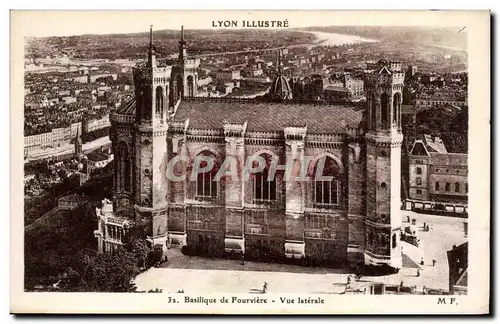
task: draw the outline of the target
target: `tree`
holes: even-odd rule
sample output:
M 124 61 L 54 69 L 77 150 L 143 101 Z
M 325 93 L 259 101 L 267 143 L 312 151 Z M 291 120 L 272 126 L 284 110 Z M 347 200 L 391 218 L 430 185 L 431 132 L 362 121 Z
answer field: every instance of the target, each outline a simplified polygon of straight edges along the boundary
M 122 241 L 126 250 L 129 252 L 134 254 L 138 261 L 138 267 L 142 268 L 146 267 L 146 263 L 150 250 L 148 243 L 146 240 L 146 235 L 142 227 L 134 225 L 127 229 Z
M 163 261 L 163 251 L 159 249 L 155 249 L 151 251 L 150 251 L 148 255 L 148 267 L 152 267 L 159 263 Z
M 94 240 L 93 232 L 97 225 L 93 209 L 91 205 L 86 204 L 72 211 L 60 211 L 33 224 L 25 228 L 24 252 L 25 262 L 25 287 L 29 288 L 39 284 L 52 284 L 59 275 L 64 272 L 73 274 L 73 270 L 79 274 L 83 274 L 85 267 L 84 256 L 90 258 L 95 256 L 95 248 L 96 244 Z M 70 266 L 72 270 L 69 271 Z
M 97 254 L 95 250 L 87 249 L 81 251 L 72 257 L 66 257 L 67 260 L 60 263 L 66 265 L 66 269 L 58 269 L 50 264 L 46 264 L 49 268 L 45 270 L 38 269 L 43 274 L 34 281 L 28 281 L 29 285 L 32 286 L 39 284 L 51 285 L 57 281 L 60 290 L 65 291 L 77 291 L 86 292 L 90 291 L 101 292 L 132 292 L 136 290 L 132 280 L 139 272 L 135 255 L 126 251 L 122 248 L 112 253 Z M 40 262 L 36 266 L 44 266 Z M 28 261 L 28 265 L 35 264 Z
M 155 288 L 154 290 L 152 289 L 148 290 L 148 293 L 162 293 L 163 289 Z
M 455 107 L 443 106 L 428 110 L 420 111 L 417 115 L 416 125 L 416 134 L 419 135 L 427 134 L 440 137 L 443 141 L 448 151 L 454 153 L 467 153 L 468 149 L 468 107 L 463 107 L 458 111 Z
M 80 265 L 84 266 L 72 272 L 72 279 L 76 284 L 68 286 L 67 290 L 74 291 L 91 291 L 114 292 L 131 292 L 135 290 L 132 280 L 139 272 L 135 255 L 121 248 L 113 253 L 105 253 L 94 256 L 85 256 Z M 79 282 L 74 278 L 80 278 Z
M 127 243 L 128 244 L 124 247 L 126 248 L 128 252 L 133 253 L 138 261 L 138 265 L 140 268 L 144 268 L 146 266 L 146 262 L 150 251 L 146 240 L 136 237 L 131 237 Z

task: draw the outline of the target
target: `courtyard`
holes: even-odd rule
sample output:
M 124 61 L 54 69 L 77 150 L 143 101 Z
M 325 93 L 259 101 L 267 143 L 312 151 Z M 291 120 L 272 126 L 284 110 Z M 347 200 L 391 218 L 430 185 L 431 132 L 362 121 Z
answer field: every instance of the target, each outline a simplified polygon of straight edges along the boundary
M 353 274 L 341 269 L 297 266 L 282 264 L 245 261 L 243 266 L 239 260 L 220 259 L 183 255 L 177 247 L 167 250 L 168 262 L 161 268 L 152 268 L 136 277 L 135 283 L 139 291 L 161 289 L 165 292 L 175 293 L 181 291 L 193 293 L 255 293 L 260 291 L 266 282 L 268 293 L 343 294 L 346 290 L 347 277 Z M 402 210 L 403 227 L 409 225 L 406 218 L 415 219 L 420 244 L 418 248 L 403 241 L 403 267 L 397 274 L 373 277 L 365 276 L 355 285 L 360 286 L 364 283 L 384 283 L 390 285 L 400 285 L 402 281 L 404 286 L 415 287 L 418 292 L 424 288 L 448 290 L 449 286 L 447 252 L 454 245 L 459 245 L 466 241 L 463 224 L 464 219 L 460 218 L 421 214 Z M 424 222 L 432 228 L 427 232 L 423 231 Z M 419 264 L 423 257 L 424 265 Z M 431 260 L 436 260 L 435 266 Z

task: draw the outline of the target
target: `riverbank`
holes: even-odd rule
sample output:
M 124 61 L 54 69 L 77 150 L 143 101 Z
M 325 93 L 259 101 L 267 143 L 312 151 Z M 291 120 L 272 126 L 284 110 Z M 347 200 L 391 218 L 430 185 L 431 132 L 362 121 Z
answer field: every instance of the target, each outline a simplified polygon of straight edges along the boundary
M 457 52 L 467 52 L 467 49 L 456 47 L 447 46 L 435 44 L 429 44 L 429 46 L 435 47 L 452 51 Z
M 356 35 L 342 34 L 323 32 L 310 31 L 304 30 L 299 30 L 302 32 L 313 34 L 316 38 L 314 45 L 329 46 L 349 45 L 363 43 L 372 42 L 378 42 L 378 40 L 365 38 Z
M 55 157 L 72 153 L 74 150 L 74 144 L 66 144 L 60 147 L 48 149 L 31 153 L 25 161 L 25 163 L 28 162 L 45 159 L 49 157 Z M 82 149 L 84 153 L 87 153 L 94 150 L 104 146 L 110 145 L 111 143 L 109 136 L 104 136 L 93 141 L 86 143 L 82 144 Z

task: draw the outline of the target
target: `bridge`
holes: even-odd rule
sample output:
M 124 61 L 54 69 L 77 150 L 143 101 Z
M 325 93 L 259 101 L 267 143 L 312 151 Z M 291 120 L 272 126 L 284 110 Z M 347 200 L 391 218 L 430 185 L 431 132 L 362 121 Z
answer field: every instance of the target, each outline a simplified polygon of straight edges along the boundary
M 287 48 L 289 49 L 294 48 L 303 47 L 307 47 L 309 48 L 314 46 L 315 45 L 308 43 L 310 44 L 298 44 L 280 47 L 267 48 L 255 49 L 250 49 L 238 51 L 225 52 L 217 53 L 211 53 L 194 55 L 197 57 L 212 57 L 217 56 L 236 55 L 250 53 L 256 53 L 275 52 L 280 49 Z

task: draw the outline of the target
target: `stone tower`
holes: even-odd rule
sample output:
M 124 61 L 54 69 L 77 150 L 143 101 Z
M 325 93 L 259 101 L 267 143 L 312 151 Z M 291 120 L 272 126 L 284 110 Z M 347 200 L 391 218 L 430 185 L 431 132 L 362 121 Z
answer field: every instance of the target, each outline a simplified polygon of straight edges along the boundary
M 401 220 L 400 210 L 401 206 L 400 192 L 401 180 L 401 146 L 403 138 L 401 130 L 401 113 L 402 93 L 404 82 L 404 73 L 401 69 L 401 63 L 382 60 L 374 64 L 369 64 L 368 69 L 372 71 L 366 75 L 365 82 L 368 118 L 366 139 L 367 143 L 366 166 L 367 170 L 366 199 L 366 244 L 364 256 L 366 264 L 389 265 L 395 268 L 402 268 L 402 262 L 400 238 Z
M 134 77 L 136 104 L 136 113 L 133 134 L 134 155 L 135 207 L 135 220 L 145 228 L 148 236 L 156 243 L 166 236 L 167 227 L 166 182 L 165 162 L 166 148 L 166 138 L 168 111 L 169 86 L 172 66 L 158 67 L 156 59 L 156 53 L 153 45 L 152 28 L 150 34 L 150 42 L 147 62 L 143 65 L 134 68 Z
M 179 43 L 179 63 L 180 73 L 177 80 L 179 84 L 178 88 L 181 93 L 183 97 L 194 97 L 197 95 L 198 73 L 198 69 L 200 64 L 200 60 L 196 58 L 189 58 L 187 54 L 187 44 L 184 38 L 184 30 L 182 25 L 181 28 L 181 37 Z

